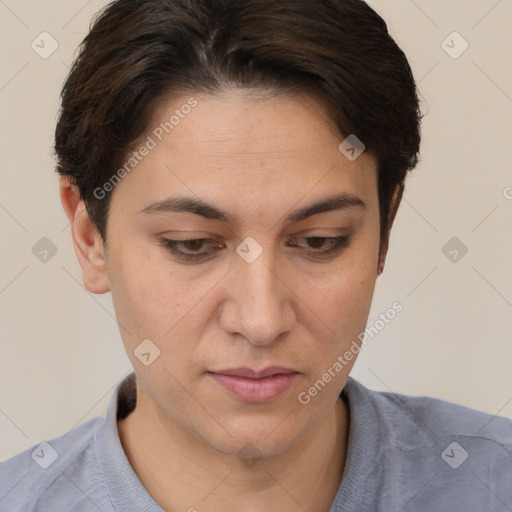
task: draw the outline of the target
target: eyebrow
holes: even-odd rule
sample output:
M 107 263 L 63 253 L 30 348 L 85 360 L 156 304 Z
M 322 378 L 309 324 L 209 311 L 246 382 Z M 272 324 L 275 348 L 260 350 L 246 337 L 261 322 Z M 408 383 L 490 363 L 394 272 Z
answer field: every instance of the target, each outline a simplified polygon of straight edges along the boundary
M 182 213 L 182 212 L 195 214 L 205 218 L 235 225 L 237 224 L 237 216 L 222 210 L 200 199 L 191 197 L 171 197 L 160 201 L 156 201 L 138 212 L 142 214 Z M 356 208 L 366 209 L 366 203 L 357 196 L 350 194 L 342 194 L 328 197 L 314 203 L 305 206 L 290 213 L 285 217 L 284 221 L 288 223 L 298 222 L 316 214 L 337 210 Z

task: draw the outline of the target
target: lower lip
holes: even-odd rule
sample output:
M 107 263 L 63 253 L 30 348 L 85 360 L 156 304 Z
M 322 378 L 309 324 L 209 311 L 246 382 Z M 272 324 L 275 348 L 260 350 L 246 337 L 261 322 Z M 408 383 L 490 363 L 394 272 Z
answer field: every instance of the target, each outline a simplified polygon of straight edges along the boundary
M 209 373 L 211 378 L 242 401 L 252 403 L 265 403 L 273 400 L 290 388 L 293 381 L 298 375 L 297 373 L 289 374 L 277 374 L 259 379 L 249 378 L 237 376 Z

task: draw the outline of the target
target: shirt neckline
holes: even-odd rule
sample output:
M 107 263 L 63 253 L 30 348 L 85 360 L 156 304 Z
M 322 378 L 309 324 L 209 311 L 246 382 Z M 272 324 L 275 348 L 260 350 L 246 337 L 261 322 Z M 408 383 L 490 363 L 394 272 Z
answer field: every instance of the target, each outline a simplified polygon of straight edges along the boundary
M 108 409 L 103 422 L 96 433 L 95 440 L 96 456 L 99 462 L 104 482 L 115 510 L 129 511 L 165 512 L 150 495 L 134 471 L 122 447 L 117 426 L 117 420 L 125 418 L 135 407 L 136 402 L 135 373 L 132 372 L 118 383 L 110 399 Z M 371 482 L 370 473 L 375 470 L 376 464 L 368 464 L 369 459 L 375 461 L 383 453 L 383 443 L 379 442 L 383 438 L 382 425 L 368 390 L 349 376 L 339 398 L 346 403 L 349 414 L 349 428 L 347 448 L 347 455 L 343 477 L 329 512 L 347 512 L 357 508 L 365 494 L 366 482 Z
M 124 414 L 131 403 L 126 401 L 126 394 L 119 391 L 126 392 L 134 382 L 135 375 L 133 372 L 118 383 L 110 399 L 108 408 L 104 421 L 99 428 L 95 437 L 95 444 L 96 456 L 99 462 L 104 482 L 107 488 L 114 510 L 127 512 L 144 510 L 146 512 L 165 512 L 154 500 L 143 485 L 130 464 L 122 446 L 117 427 L 117 420 L 118 414 Z

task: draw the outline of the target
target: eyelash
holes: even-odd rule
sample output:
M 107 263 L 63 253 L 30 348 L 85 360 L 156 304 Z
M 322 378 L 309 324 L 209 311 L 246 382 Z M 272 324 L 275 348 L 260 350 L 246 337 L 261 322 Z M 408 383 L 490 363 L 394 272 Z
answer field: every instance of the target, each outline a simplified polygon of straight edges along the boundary
M 210 252 L 204 253 L 186 253 L 179 250 L 175 247 L 184 247 L 184 244 L 193 242 L 214 243 L 219 243 L 219 239 L 209 238 L 196 239 L 190 238 L 179 240 L 175 240 L 164 238 L 162 238 L 159 244 L 181 259 L 191 261 L 195 261 L 204 258 L 210 254 Z M 315 257 L 324 257 L 336 254 L 348 246 L 350 239 L 350 235 L 342 235 L 344 236 L 332 237 L 301 237 L 305 240 L 319 240 L 323 242 L 331 241 L 332 245 L 329 249 L 317 250 L 308 250 L 304 251 L 310 256 Z M 296 244 L 291 245 L 296 246 Z

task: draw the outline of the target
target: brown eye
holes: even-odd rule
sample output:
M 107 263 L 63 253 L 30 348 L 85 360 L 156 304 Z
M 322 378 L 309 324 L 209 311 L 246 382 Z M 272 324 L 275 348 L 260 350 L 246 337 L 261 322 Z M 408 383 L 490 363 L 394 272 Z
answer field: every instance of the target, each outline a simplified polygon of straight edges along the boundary
M 193 239 L 175 240 L 164 238 L 159 243 L 166 248 L 172 253 L 180 258 L 188 260 L 197 260 L 210 255 L 215 250 L 205 251 L 199 251 L 207 244 L 216 244 L 218 249 L 219 241 L 212 238 Z
M 307 244 L 305 251 L 309 256 L 324 256 L 333 255 L 339 252 L 344 248 L 348 246 L 350 239 L 350 235 L 342 235 L 344 236 L 332 237 L 303 237 L 299 240 L 305 240 Z M 293 243 L 292 246 L 297 246 L 300 244 Z M 327 243 L 327 248 L 322 248 L 326 245 Z

